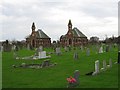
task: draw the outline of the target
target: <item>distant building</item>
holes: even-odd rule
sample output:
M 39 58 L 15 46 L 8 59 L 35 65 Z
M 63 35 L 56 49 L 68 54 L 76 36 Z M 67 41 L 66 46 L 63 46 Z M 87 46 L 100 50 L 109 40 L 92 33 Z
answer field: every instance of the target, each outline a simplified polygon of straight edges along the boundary
M 80 31 L 75 27 L 72 29 L 72 25 L 71 20 L 69 20 L 68 27 L 68 31 L 66 35 L 62 35 L 60 38 L 60 42 L 62 46 L 70 46 L 68 45 L 73 46 L 86 45 L 88 41 L 87 37 Z
M 96 37 L 91 37 L 89 42 L 92 43 L 98 43 L 99 42 L 99 38 L 95 36 Z
M 29 43 L 30 46 L 35 47 L 39 47 L 40 45 L 45 46 L 50 46 L 51 44 L 51 38 L 44 33 L 41 29 L 38 29 L 38 31 L 35 31 L 36 28 L 34 22 L 33 22 L 32 26 L 31 29 L 32 27 L 32 32 L 26 39 L 27 46 Z

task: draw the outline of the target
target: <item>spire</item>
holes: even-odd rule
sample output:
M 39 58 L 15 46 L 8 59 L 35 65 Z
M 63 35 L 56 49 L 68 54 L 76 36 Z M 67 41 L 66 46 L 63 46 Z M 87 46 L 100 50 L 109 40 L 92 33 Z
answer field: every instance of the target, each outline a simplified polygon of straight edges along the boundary
M 69 20 L 68 25 L 68 31 L 71 31 L 72 29 L 72 25 L 71 20 Z
M 72 26 L 71 20 L 69 18 L 69 23 L 67 24 Z
M 32 31 L 35 31 L 35 27 L 36 29 L 34 22 L 33 23 L 31 29 L 32 27 Z

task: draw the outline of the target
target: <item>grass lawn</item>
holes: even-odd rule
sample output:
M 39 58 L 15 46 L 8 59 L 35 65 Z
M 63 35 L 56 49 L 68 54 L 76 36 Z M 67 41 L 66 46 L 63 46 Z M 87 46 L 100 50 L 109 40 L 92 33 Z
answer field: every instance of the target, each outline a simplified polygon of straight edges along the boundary
M 76 88 L 118 88 L 118 64 L 113 64 L 113 67 L 108 69 L 106 70 L 108 71 L 103 72 L 98 75 L 94 76 L 86 76 L 85 74 L 89 72 L 94 71 L 94 63 L 96 60 L 100 60 L 100 69 L 102 66 L 102 61 L 105 60 L 107 61 L 107 65 L 110 58 L 111 58 L 113 63 L 117 61 L 117 48 L 115 48 L 110 52 L 108 52 L 100 54 L 96 54 L 96 51 L 92 50 L 95 47 L 91 47 L 90 56 L 86 56 L 86 51 L 82 51 L 79 49 L 77 49 L 79 56 L 79 58 L 76 62 L 73 58 L 73 54 L 75 51 L 73 50 L 69 52 L 64 52 L 63 48 L 62 51 L 63 51 L 61 56 L 58 56 L 54 54 L 51 54 L 51 58 L 50 59 L 52 63 L 57 63 L 57 65 L 53 67 L 49 67 L 40 69 L 18 68 L 13 68 L 12 66 L 13 64 L 18 65 L 19 65 L 22 63 L 28 63 L 26 64 L 33 63 L 38 63 L 36 64 L 42 63 L 43 60 L 15 60 L 13 57 L 13 52 L 3 52 L 2 55 L 2 84 L 3 88 L 66 88 L 67 84 L 66 78 L 69 76 L 73 76 L 73 74 L 75 70 L 79 70 L 80 72 L 80 85 Z M 17 52 L 21 57 L 28 56 L 29 56 L 35 53 L 34 49 L 33 51 L 23 49 Z M 44 49 L 48 52 L 52 51 L 52 49 L 46 48 Z

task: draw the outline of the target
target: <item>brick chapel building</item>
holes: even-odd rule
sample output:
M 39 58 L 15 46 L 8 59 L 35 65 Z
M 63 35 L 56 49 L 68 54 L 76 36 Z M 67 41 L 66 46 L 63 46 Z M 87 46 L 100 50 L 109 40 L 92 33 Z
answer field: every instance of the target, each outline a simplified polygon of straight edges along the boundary
M 33 23 L 31 28 L 32 30 L 32 32 L 26 39 L 27 46 L 29 44 L 31 46 L 35 48 L 36 48 L 42 45 L 43 46 L 50 46 L 51 44 L 51 38 L 44 33 L 41 29 L 38 29 L 38 31 L 35 31 L 36 28 L 34 22 Z
M 86 45 L 88 41 L 87 37 L 80 31 L 78 30 L 80 29 L 75 28 L 77 27 L 72 28 L 72 24 L 71 20 L 69 20 L 68 27 L 68 31 L 66 35 L 62 35 L 60 38 L 60 42 L 62 46 L 73 46 Z

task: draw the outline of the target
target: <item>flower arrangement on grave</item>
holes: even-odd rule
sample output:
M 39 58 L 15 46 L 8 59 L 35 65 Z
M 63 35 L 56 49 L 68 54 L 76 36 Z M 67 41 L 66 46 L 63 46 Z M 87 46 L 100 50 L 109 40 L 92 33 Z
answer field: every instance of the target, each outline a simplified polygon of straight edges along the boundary
M 68 84 L 69 82 L 71 84 L 76 82 L 75 77 L 74 79 L 71 75 L 68 79 L 67 77 Z

